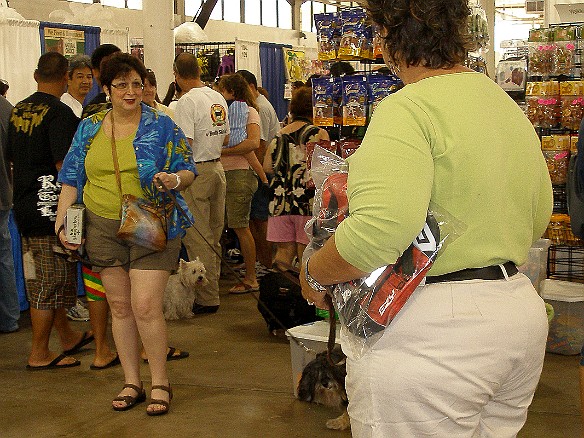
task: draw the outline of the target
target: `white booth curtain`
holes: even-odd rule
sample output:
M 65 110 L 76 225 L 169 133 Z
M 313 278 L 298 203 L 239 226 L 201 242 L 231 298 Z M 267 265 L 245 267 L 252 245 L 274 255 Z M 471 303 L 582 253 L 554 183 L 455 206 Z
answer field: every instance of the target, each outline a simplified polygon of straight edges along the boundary
M 102 27 L 100 34 L 100 44 L 113 44 L 120 48 L 122 52 L 130 53 L 129 34 L 129 29 L 103 29 Z
M 2 41 L 2 56 L 0 56 L 0 78 L 5 79 L 9 84 L 7 99 L 14 105 L 36 91 L 36 83 L 33 76 L 41 51 L 39 31 L 39 22 L 30 20 L 0 19 L 0 41 Z
M 244 69 L 249 71 L 255 75 L 259 86 L 262 84 L 261 71 L 259 42 L 254 42 L 235 39 L 235 55 L 236 53 L 235 65 L 236 71 Z

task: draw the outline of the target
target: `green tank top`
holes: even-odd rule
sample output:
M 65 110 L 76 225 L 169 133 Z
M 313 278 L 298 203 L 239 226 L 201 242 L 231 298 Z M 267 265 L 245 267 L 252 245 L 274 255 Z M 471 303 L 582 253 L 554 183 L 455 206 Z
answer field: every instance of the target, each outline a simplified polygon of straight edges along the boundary
M 87 175 L 87 181 L 84 191 L 84 203 L 89 210 L 100 217 L 111 219 L 119 219 L 121 206 L 119 190 L 117 184 L 113 162 L 111 142 L 109 137 L 105 133 L 101 127 L 96 136 L 91 143 L 85 161 L 85 167 Z M 116 148 L 118 157 L 123 194 L 132 194 L 138 197 L 143 197 L 143 192 L 140 183 L 133 143 L 135 132 L 125 138 L 116 140 Z

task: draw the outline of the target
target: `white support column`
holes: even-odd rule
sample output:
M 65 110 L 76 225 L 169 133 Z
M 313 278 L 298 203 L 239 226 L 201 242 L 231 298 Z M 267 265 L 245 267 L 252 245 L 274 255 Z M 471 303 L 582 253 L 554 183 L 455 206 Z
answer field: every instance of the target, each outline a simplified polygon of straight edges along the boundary
M 167 90 L 168 86 L 174 79 L 172 65 L 174 58 L 174 4 L 173 0 L 143 0 L 143 19 L 144 55 L 146 67 L 154 71 L 157 79 L 159 96 L 163 97 Z
M 481 5 L 485 11 L 487 16 L 490 47 L 488 52 L 486 53 L 485 58 L 488 73 L 491 78 L 495 78 L 495 57 L 494 36 L 495 8 L 495 0 L 480 0 Z

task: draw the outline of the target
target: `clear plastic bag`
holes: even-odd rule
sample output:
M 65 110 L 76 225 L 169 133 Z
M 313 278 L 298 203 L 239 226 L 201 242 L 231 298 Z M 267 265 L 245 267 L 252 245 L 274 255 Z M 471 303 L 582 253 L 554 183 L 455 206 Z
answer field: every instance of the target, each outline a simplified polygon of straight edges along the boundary
M 353 356 L 360 357 L 381 337 L 383 331 L 391 322 L 417 287 L 421 284 L 436 258 L 447 245 L 458 237 L 465 227 L 461 223 L 437 206 L 431 204 L 424 227 L 416 238 L 394 264 L 380 267 L 366 277 L 335 285 L 332 289 L 332 299 L 344 332 L 348 335 Z M 338 224 L 348 216 L 347 180 L 348 168 L 346 161 L 316 145 L 312 160 L 312 176 L 317 188 L 314 200 L 313 217 L 305 226 L 310 242 L 303 255 L 304 260 L 322 247 L 335 232 Z

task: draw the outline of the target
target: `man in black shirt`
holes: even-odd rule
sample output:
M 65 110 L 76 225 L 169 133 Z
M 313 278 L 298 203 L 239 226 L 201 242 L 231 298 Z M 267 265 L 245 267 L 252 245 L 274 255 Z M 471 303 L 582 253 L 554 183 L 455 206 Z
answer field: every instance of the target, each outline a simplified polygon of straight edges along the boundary
M 66 88 L 68 63 L 64 56 L 55 52 L 49 52 L 40 57 L 34 78 L 38 85 L 36 92 L 16 105 L 12 111 L 8 131 L 7 159 L 13 164 L 14 195 L 13 199 L 15 219 L 22 237 L 23 260 L 32 324 L 32 345 L 27 367 L 33 370 L 76 366 L 81 362 L 65 355 L 74 353 L 93 339 L 93 334 L 79 332 L 71 328 L 66 316 L 66 309 L 74 305 L 76 300 L 76 265 L 54 254 L 60 249 L 54 228 L 60 185 L 57 181 L 57 173 L 69 148 L 79 120 L 68 106 L 59 100 Z M 64 353 L 60 355 L 49 350 L 49 338 L 53 324 L 57 330 Z

